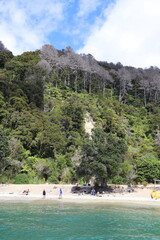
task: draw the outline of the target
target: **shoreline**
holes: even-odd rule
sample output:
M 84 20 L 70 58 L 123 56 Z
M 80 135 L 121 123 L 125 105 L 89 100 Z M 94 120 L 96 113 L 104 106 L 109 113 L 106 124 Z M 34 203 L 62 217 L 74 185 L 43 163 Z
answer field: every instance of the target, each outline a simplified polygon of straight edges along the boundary
M 112 203 L 131 203 L 148 204 L 154 206 L 160 206 L 160 199 L 155 200 L 151 198 L 152 187 L 147 188 L 136 188 L 134 192 L 128 193 L 129 192 L 117 193 L 106 193 L 99 196 L 95 196 L 88 194 L 80 195 L 76 193 L 71 193 L 71 188 L 75 185 L 69 184 L 14 184 L 6 184 L 4 185 L 0 185 L 0 202 L 5 202 L 12 201 L 16 202 L 37 201 L 59 201 L 75 203 Z M 62 199 L 59 199 L 59 190 L 61 187 L 63 191 L 63 195 Z M 23 191 L 29 188 L 29 194 L 24 196 Z M 44 198 L 42 193 L 45 188 L 46 194 L 45 200 Z

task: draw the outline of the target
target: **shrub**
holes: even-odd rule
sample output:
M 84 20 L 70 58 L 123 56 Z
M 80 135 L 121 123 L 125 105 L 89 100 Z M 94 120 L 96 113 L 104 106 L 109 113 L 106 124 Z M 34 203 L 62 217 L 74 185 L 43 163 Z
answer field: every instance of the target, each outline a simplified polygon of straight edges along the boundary
M 0 182 L 3 183 L 3 184 L 8 182 L 8 180 L 7 176 L 3 176 L 0 178 Z
M 136 162 L 136 164 L 137 182 L 141 182 L 139 183 L 146 182 L 150 183 L 154 182 L 154 179 L 159 179 L 160 175 L 160 162 L 158 158 L 152 154 L 147 154 L 142 157 L 137 159 Z
M 22 174 L 18 174 L 15 179 L 14 184 L 29 184 L 29 179 L 27 175 L 23 173 Z
M 51 183 L 58 184 L 59 182 L 60 181 L 56 178 L 58 177 L 52 176 L 51 175 L 48 179 L 48 182 Z
M 146 187 L 148 183 L 145 181 L 143 183 L 142 181 L 142 185 L 145 187 Z
M 114 178 L 113 176 L 112 183 L 115 184 L 124 184 L 125 183 L 125 179 L 121 176 L 115 176 Z

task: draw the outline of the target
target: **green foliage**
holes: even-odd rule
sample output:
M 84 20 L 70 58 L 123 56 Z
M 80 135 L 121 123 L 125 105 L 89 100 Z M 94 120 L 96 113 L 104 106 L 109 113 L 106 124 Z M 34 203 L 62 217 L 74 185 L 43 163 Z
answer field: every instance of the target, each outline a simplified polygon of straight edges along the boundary
M 13 56 L 12 52 L 8 51 L 0 51 L 0 68 L 4 68 L 5 65 L 9 60 L 13 58 Z
M 123 179 L 123 183 L 128 181 L 129 182 L 135 177 L 134 170 L 134 168 L 132 164 L 131 165 L 131 158 L 129 158 L 130 161 L 126 160 L 120 164 L 119 175 L 121 175 L 117 177 L 122 177 Z M 125 159 L 125 155 L 124 158 Z
M 5 120 L 6 117 L 8 113 L 7 109 L 7 105 L 4 98 L 3 94 L 0 92 L 0 124 L 3 119 Z
M 26 173 L 29 183 L 41 183 L 46 181 L 55 183 L 62 182 L 68 183 L 75 181 L 84 183 L 89 181 L 95 179 L 96 183 L 104 185 L 108 182 L 116 183 L 117 184 L 130 182 L 134 180 L 138 182 L 152 182 L 154 178 L 159 178 L 160 136 L 159 132 L 160 126 L 160 112 L 159 107 L 158 92 L 147 90 L 145 96 L 137 77 L 131 82 L 126 76 L 126 81 L 130 82 L 129 91 L 123 80 L 118 78 L 118 69 L 123 70 L 121 65 L 113 66 L 109 64 L 102 63 L 102 66 L 110 72 L 113 78 L 111 81 L 105 81 L 95 74 L 91 74 L 78 69 L 75 72 L 70 69 L 52 69 L 48 72 L 41 68 L 37 63 L 41 60 L 40 55 L 40 51 L 28 52 L 18 56 L 13 57 L 11 52 L 0 52 L 0 167 L 1 181 L 13 181 L 16 175 Z M 94 123 L 94 129 L 91 136 L 85 134 L 85 118 L 87 112 Z M 120 95 L 120 90 L 124 87 L 125 94 Z
M 92 137 L 92 139 L 87 138 L 82 147 L 82 151 L 81 155 L 82 155 L 80 167 L 79 165 L 78 169 L 78 173 L 80 177 L 85 177 L 87 182 L 93 177 L 95 177 L 98 184 L 105 185 L 110 178 L 112 178 L 117 175 L 118 172 L 120 167 L 120 163 L 123 162 L 123 154 L 127 151 L 127 147 L 125 141 L 114 135 L 105 133 L 102 128 L 95 128 Z
M 27 175 L 23 173 L 21 174 L 17 174 L 17 175 L 14 181 L 14 184 L 29 184 L 29 180 Z
M 36 138 L 35 140 L 37 143 L 37 154 L 40 156 L 45 158 L 50 157 L 54 157 L 56 152 L 59 151 L 59 152 L 63 152 L 65 148 L 65 144 L 63 134 L 62 134 L 58 125 L 52 123 L 52 124 L 48 122 L 48 123 L 41 132 L 38 133 Z
M 9 164 L 9 154 L 10 154 L 8 141 L 8 137 L 5 131 L 1 129 L 0 130 L 0 173 L 1 175 L 8 166 Z
M 25 99 L 18 97 L 14 97 L 16 96 L 10 98 L 10 103 L 13 108 L 17 111 L 21 111 L 27 109 L 27 104 L 25 100 Z
M 112 178 L 110 182 L 110 183 L 115 184 L 126 184 L 126 182 L 125 178 L 124 178 L 121 176 L 116 176 Z
M 0 183 L 4 184 L 8 182 L 8 177 L 6 176 L 0 176 Z
M 50 183 L 59 184 L 59 181 L 57 177 L 55 176 L 50 176 L 48 179 L 49 184 Z
M 38 177 L 38 178 L 43 179 L 45 179 L 46 182 L 48 179 L 51 175 L 53 171 L 52 161 L 51 163 L 50 159 L 47 159 L 39 158 L 37 164 L 35 165 L 35 169 L 37 173 Z
M 136 164 L 137 182 L 147 182 L 149 183 L 154 182 L 154 179 L 159 179 L 160 177 L 160 163 L 159 159 L 152 154 L 148 154 L 142 157 L 137 159 Z
M 63 172 L 61 176 L 61 182 L 63 183 L 67 183 L 68 184 L 72 182 L 72 171 L 68 168 L 66 168 Z
M 83 130 L 84 113 L 83 106 L 79 101 L 79 99 L 75 96 L 77 95 L 72 95 L 69 99 L 67 104 L 65 104 L 65 105 L 62 109 L 63 114 L 68 117 L 68 121 L 71 123 L 67 124 L 65 122 L 65 126 L 66 130 L 70 130 L 79 132 L 81 135 L 84 131 Z
M 24 72 L 27 68 L 32 67 L 32 66 L 37 64 L 40 60 L 39 53 L 39 51 L 34 51 L 36 52 L 26 52 L 21 55 L 13 57 L 10 62 L 9 60 L 5 65 L 6 69 L 9 70 L 14 70 L 16 73 L 21 74 L 23 72 L 24 74 Z

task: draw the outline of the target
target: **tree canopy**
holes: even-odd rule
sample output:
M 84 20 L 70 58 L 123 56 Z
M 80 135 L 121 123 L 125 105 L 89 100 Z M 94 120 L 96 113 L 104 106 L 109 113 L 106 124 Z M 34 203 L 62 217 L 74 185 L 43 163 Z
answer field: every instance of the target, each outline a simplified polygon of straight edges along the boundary
M 49 45 L 43 46 L 41 50 L 27 52 L 15 57 L 0 41 L 0 181 L 37 183 L 42 182 L 69 182 L 81 181 L 88 183 L 93 180 L 97 184 L 104 185 L 108 183 L 149 182 L 153 182 L 155 178 L 159 178 L 160 136 L 160 112 L 159 108 L 160 94 L 160 70 L 154 66 L 147 69 L 136 69 L 132 67 L 126 67 L 119 63 L 117 64 L 96 61 L 91 55 L 80 55 L 76 53 L 69 47 L 63 50 L 58 50 Z M 85 126 L 87 115 L 90 119 L 89 126 Z M 89 131 L 85 130 L 92 125 Z

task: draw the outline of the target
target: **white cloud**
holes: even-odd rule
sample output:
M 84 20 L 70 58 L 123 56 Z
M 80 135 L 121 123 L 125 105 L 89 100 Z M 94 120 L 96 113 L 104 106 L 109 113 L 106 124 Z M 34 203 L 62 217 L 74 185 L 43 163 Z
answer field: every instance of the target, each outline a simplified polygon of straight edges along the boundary
M 101 26 L 95 25 L 92 32 L 86 41 L 83 48 L 77 52 L 90 53 L 98 60 L 102 60 L 115 63 L 120 62 L 124 65 L 131 65 L 137 67 L 160 66 L 160 23 L 160 16 L 159 12 L 160 6 L 160 0 L 117 0 L 112 8 L 107 8 L 104 12 L 106 19 Z
M 79 11 L 77 15 L 79 17 L 86 17 L 92 12 L 96 10 L 97 8 L 101 3 L 101 1 L 99 0 L 80 0 L 79 3 Z
M 15 55 L 21 53 L 25 51 L 34 50 L 41 47 L 47 41 L 47 37 L 50 33 L 56 29 L 58 25 L 63 19 L 63 14 L 64 6 L 63 1 L 57 0 L 9 0 L 5 1 L 0 1 L 0 32 L 1 34 L 0 39 L 8 49 L 12 51 Z

